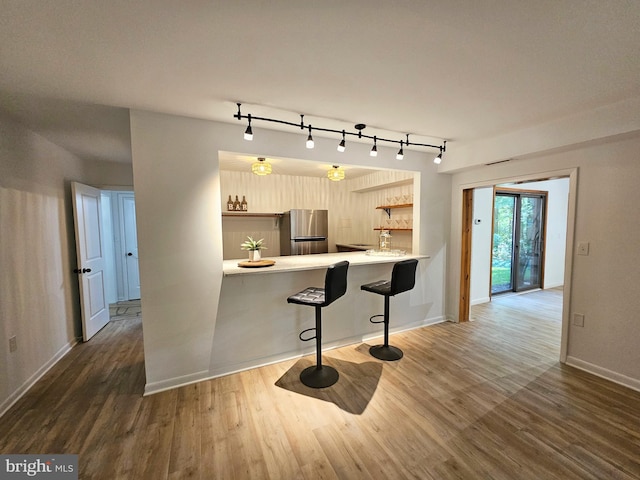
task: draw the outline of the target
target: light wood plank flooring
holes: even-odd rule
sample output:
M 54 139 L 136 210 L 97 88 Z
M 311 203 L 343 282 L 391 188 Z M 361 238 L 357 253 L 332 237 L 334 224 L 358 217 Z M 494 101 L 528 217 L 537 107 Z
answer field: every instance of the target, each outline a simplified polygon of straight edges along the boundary
M 471 308 L 473 321 L 462 325 L 446 323 L 391 336 L 391 342 L 404 350 L 406 356 L 398 362 L 384 363 L 368 356 L 368 345 L 355 345 L 325 352 L 325 362 L 337 368 L 341 376 L 337 385 L 318 391 L 300 385 L 298 372 L 313 362 L 313 355 L 142 398 L 144 375 L 142 336 L 140 318 L 113 321 L 89 343 L 76 346 L 0 420 L 0 453 L 78 453 L 81 479 L 473 479 L 640 479 L 640 393 L 559 364 L 561 291 L 553 290 L 496 299 L 492 304 Z

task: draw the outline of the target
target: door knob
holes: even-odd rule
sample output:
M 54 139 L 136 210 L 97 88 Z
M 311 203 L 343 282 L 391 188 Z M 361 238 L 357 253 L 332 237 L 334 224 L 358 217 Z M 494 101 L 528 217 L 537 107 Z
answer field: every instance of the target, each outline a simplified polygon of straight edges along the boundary
M 82 271 L 82 273 L 90 273 L 91 271 L 91 269 L 89 268 L 83 268 Z
M 133 255 L 130 251 L 129 253 L 128 251 L 127 256 L 133 256 Z
M 77 268 L 73 270 L 73 273 L 79 274 L 82 273 L 80 269 Z

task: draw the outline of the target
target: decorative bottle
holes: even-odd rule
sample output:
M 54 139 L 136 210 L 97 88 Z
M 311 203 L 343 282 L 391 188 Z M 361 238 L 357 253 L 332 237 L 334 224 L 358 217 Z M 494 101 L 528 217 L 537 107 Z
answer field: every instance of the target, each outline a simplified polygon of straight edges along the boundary
M 379 237 L 379 250 L 382 251 L 389 251 L 391 247 L 391 236 L 388 230 L 382 230 Z
M 238 198 L 238 195 L 235 196 L 235 200 L 233 203 L 233 210 L 236 211 L 241 211 L 241 203 Z
M 243 198 L 241 204 L 241 210 L 243 211 L 247 211 L 248 209 L 248 205 L 245 197 L 243 194 Z
M 233 201 L 231 197 L 231 195 L 229 195 L 227 203 L 227 210 L 229 211 L 233 211 L 234 209 L 234 205 Z

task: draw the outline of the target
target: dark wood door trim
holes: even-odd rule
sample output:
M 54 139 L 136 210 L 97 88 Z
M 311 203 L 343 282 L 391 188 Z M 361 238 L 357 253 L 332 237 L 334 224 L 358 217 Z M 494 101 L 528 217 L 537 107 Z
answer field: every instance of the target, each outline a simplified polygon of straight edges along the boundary
M 471 261 L 472 235 L 473 213 L 473 189 L 463 189 L 462 210 L 462 225 L 461 248 L 461 263 L 460 286 L 460 294 L 458 322 L 464 322 L 469 321 L 470 297 Z

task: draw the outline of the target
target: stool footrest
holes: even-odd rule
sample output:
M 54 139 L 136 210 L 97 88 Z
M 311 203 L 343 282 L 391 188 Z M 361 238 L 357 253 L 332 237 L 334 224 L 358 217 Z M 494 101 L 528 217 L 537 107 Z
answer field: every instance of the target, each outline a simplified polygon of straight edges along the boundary
M 311 331 L 315 331 L 317 330 L 316 327 L 312 327 L 304 330 L 299 334 L 299 339 L 302 341 L 310 341 L 317 338 L 318 337 L 314 335 L 314 336 L 307 338 L 303 338 L 302 336 L 307 332 Z
M 370 317 L 369 322 L 375 324 L 384 323 L 384 314 L 378 314 Z M 379 321 L 374 321 L 373 319 L 378 317 L 383 317 L 383 319 Z

